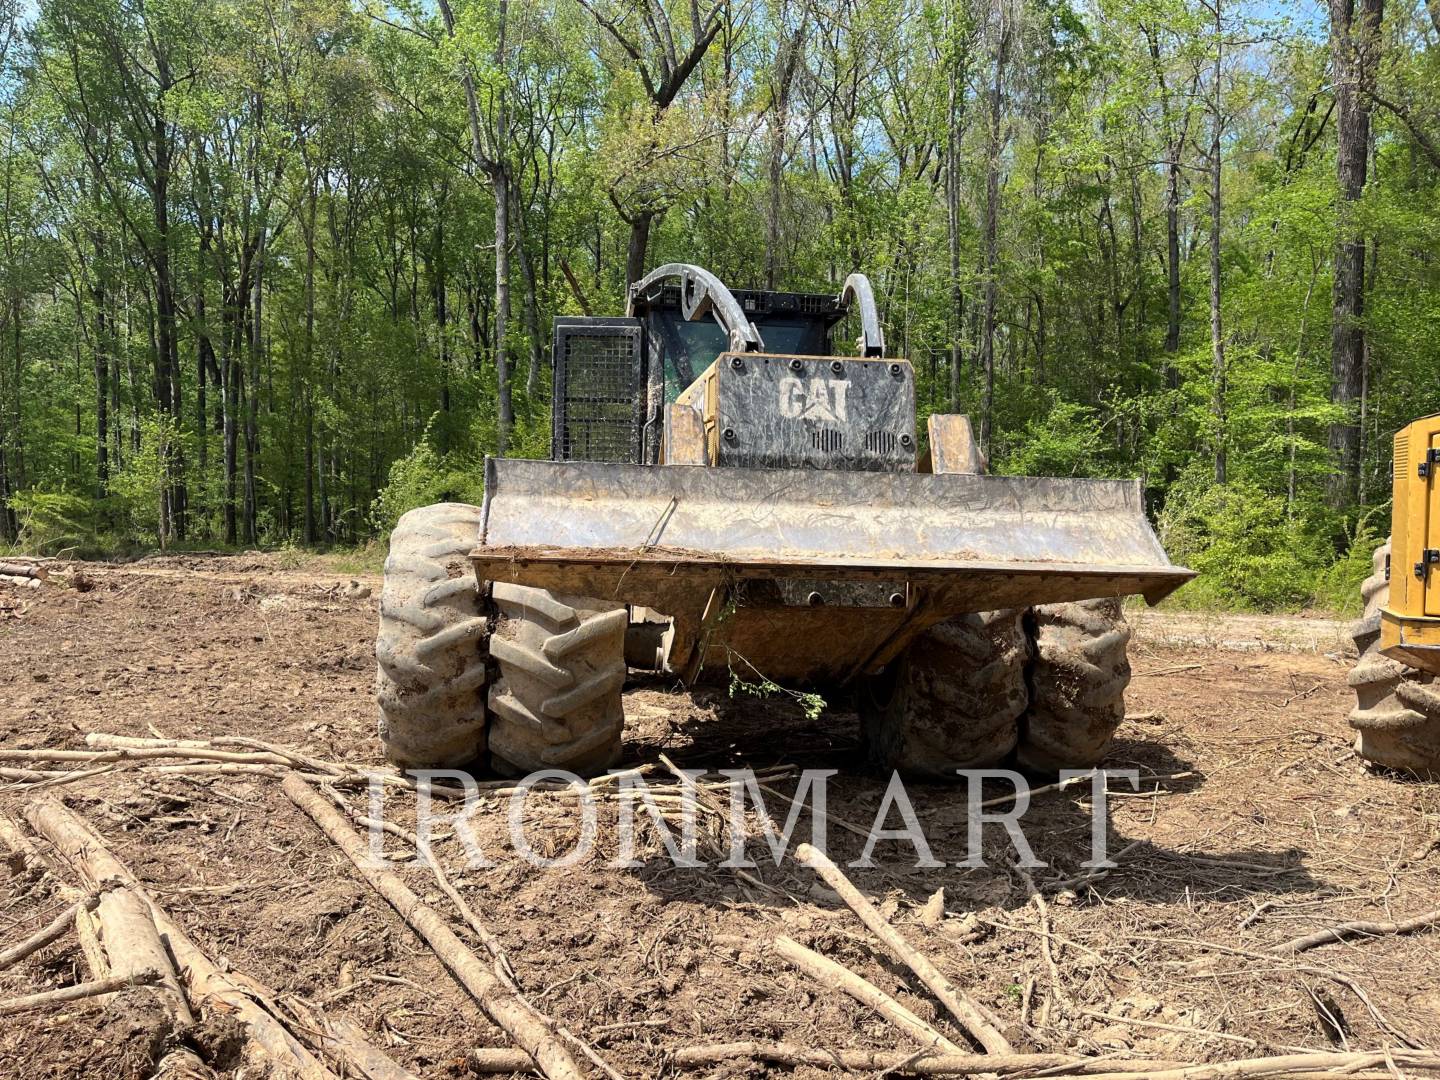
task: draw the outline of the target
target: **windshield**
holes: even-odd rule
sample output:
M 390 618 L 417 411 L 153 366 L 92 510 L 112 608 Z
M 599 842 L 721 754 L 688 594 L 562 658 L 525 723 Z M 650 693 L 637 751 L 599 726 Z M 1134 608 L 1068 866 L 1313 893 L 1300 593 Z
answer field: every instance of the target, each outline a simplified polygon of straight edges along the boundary
M 649 314 L 652 349 L 657 343 L 662 350 L 666 401 L 671 402 L 728 348 L 726 335 L 717 323 L 709 317 L 693 322 L 685 321 L 677 309 L 652 309 Z M 755 321 L 763 339 L 765 352 L 785 355 L 814 356 L 828 355 L 829 350 L 827 329 L 824 320 L 792 316 L 767 317 L 759 316 Z

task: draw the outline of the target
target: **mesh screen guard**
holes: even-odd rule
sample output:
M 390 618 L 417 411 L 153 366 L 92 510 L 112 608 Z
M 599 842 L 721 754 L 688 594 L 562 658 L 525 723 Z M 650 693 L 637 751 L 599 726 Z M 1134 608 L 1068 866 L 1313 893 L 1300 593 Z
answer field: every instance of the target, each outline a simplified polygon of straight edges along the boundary
M 555 320 L 552 455 L 553 459 L 605 462 L 636 462 L 640 460 L 645 392 L 642 378 L 640 321 L 628 318 L 560 318 Z

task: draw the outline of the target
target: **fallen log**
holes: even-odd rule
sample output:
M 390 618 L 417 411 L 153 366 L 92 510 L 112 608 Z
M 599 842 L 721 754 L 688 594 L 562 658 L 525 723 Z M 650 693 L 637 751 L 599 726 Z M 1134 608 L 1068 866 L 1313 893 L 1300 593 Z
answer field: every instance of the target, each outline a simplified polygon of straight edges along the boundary
M 68 761 L 95 764 L 135 760 L 170 759 L 178 758 L 229 763 L 290 766 L 292 762 L 283 756 L 256 752 L 236 752 L 202 748 L 133 747 L 98 750 L 31 749 L 0 748 L 0 760 L 44 762 L 63 762 Z
M 11 853 L 11 857 L 32 873 L 39 875 L 50 875 L 54 882 L 56 895 L 65 900 L 78 903 L 84 895 L 81 891 L 55 875 L 53 863 L 24 832 L 4 813 L 0 811 L 0 840 Z M 98 939 L 98 931 L 91 913 L 82 907 L 76 909 L 74 923 L 86 967 L 92 981 L 108 977 L 111 973 L 108 962 Z
M 28 562 L 0 561 L 0 576 L 33 579 L 39 581 L 45 581 L 49 576 L 49 571 L 43 565 Z
M 773 943 L 774 950 L 784 959 L 825 986 L 835 986 L 874 1010 L 925 1048 L 950 1053 L 964 1053 L 962 1049 L 909 1009 L 859 975 L 835 961 L 803 946 L 786 936 L 779 936 Z
M 515 973 L 500 941 L 480 919 L 454 886 L 440 861 L 432 855 L 427 858 L 419 837 L 395 823 L 352 814 L 357 824 L 366 829 L 379 828 L 404 840 L 412 846 L 421 860 L 427 863 L 440 887 L 494 959 L 501 974 L 513 984 Z M 348 813 L 350 812 L 333 788 L 326 788 L 334 802 Z
M 14 588 L 31 589 L 38 589 L 42 583 L 40 579 L 36 578 L 5 574 L 0 574 L 0 583 Z
M 446 922 L 410 890 L 393 871 L 376 865 L 365 842 L 330 803 L 299 778 L 289 774 L 281 783 L 285 793 L 342 851 L 367 881 L 432 949 L 450 973 L 475 1000 L 488 1017 L 509 1034 L 551 1080 L 583 1080 L 587 1075 L 566 1047 L 551 1021 L 518 999 L 515 993 L 480 960 L 450 929 Z
M 897 959 L 909 968 L 963 1027 L 990 1054 L 1014 1054 L 1013 1046 L 986 1014 L 985 1010 L 941 973 L 928 958 L 909 945 L 873 904 L 863 896 L 831 860 L 809 844 L 800 844 L 796 850 L 797 860 L 813 869 L 846 903 Z
M 11 1015 L 59 1003 L 64 1003 L 113 993 L 129 987 L 155 985 L 161 981 L 161 974 L 149 970 L 118 975 L 7 1000 L 0 1002 L 0 1015 Z
M 839 1068 L 858 1073 L 906 1073 L 914 1075 L 947 1075 L 956 1076 L 1040 1070 L 1076 1070 L 1070 1075 L 1078 1075 L 1088 1067 L 1110 1067 L 1117 1063 L 1112 1059 L 1097 1060 L 1063 1054 L 1022 1054 L 1002 1055 L 950 1053 L 916 1055 L 890 1051 L 815 1049 L 784 1042 L 740 1041 L 680 1047 L 668 1052 L 671 1065 L 687 1068 L 703 1068 L 736 1061 L 753 1061 L 792 1067 L 810 1066 L 826 1070 Z M 469 1070 L 483 1075 L 522 1071 L 527 1065 L 522 1052 L 499 1048 L 473 1048 L 467 1055 Z M 1123 1063 L 1136 1069 L 1129 1080 L 1139 1080 L 1148 1068 L 1173 1066 L 1175 1062 L 1136 1061 Z
M 61 804 L 48 798 L 30 805 L 29 819 L 38 833 L 46 838 L 64 857 L 72 861 L 89 888 L 103 890 L 95 916 L 109 965 L 116 977 L 148 970 L 159 974 L 158 993 L 166 1009 L 184 1026 L 195 1021 L 146 902 L 124 883 L 128 873 L 123 867 L 106 866 L 108 853 L 88 853 L 89 838 L 73 826 L 79 819 Z M 120 886 L 106 889 L 112 883 Z
M 68 907 L 48 925 L 15 946 L 0 952 L 0 971 L 31 955 L 58 939 L 74 926 L 77 915 L 82 910 L 93 911 L 100 901 L 98 894 L 91 893 Z
M 1394 1048 L 1379 1051 L 1303 1053 L 1182 1066 L 1145 1072 L 1147 1080 L 1241 1080 L 1247 1078 L 1342 1072 L 1348 1076 L 1365 1069 L 1405 1066 L 1434 1070 L 1440 1067 L 1440 1052 Z M 1106 1072 L 1091 1072 L 1088 1080 L 1134 1080 L 1136 1073 L 1111 1070 Z
M 816 1049 L 785 1043 L 749 1041 L 678 1048 L 670 1056 L 672 1064 L 682 1067 L 711 1066 L 725 1061 L 750 1060 L 791 1067 L 806 1066 L 831 1069 L 837 1065 L 851 1072 L 890 1072 L 929 1076 L 1043 1071 L 1049 1077 L 1085 1077 L 1089 1080 L 1239 1080 L 1258 1077 L 1310 1076 L 1334 1072 L 1354 1077 L 1369 1068 L 1386 1069 L 1387 1058 L 1396 1065 L 1433 1069 L 1440 1068 L 1440 1052 L 1395 1049 L 1365 1052 L 1295 1054 L 1207 1064 L 1187 1064 L 1170 1061 L 1081 1057 L 1057 1054 L 970 1055 L 928 1054 L 918 1057 L 892 1052 Z M 494 1051 L 471 1051 L 470 1062 L 473 1072 L 494 1071 L 486 1068 Z
M 0 780 L 6 780 L 24 783 L 34 783 L 52 779 L 65 778 L 69 776 L 69 770 L 35 770 L 18 768 L 0 767 Z
M 416 779 L 401 772 L 353 763 L 323 761 L 279 745 L 239 736 L 220 736 L 204 739 L 175 739 L 129 736 L 98 732 L 86 734 L 86 742 L 94 751 L 69 751 L 82 754 L 108 750 L 134 751 L 137 757 L 171 758 L 223 763 L 215 767 L 193 764 L 149 767 L 156 771 L 180 774 L 214 772 L 218 774 L 253 771 L 279 776 L 275 768 L 303 769 L 302 775 L 313 782 L 325 782 L 347 787 L 376 780 L 386 786 L 414 790 L 419 786 Z M 441 783 L 430 783 L 430 791 L 436 798 L 464 799 L 465 789 Z M 483 781 L 474 785 L 480 791 L 514 785 L 512 781 Z M 224 756 L 226 746 L 249 748 L 234 759 Z
M 115 880 L 128 887 L 126 892 L 145 903 L 155 927 L 164 937 L 185 975 L 191 996 L 196 1001 L 218 1001 L 233 1012 L 244 1025 L 253 1047 L 283 1073 L 288 1071 L 306 1080 L 339 1080 L 334 1074 L 312 1055 L 276 1018 L 256 1003 L 249 992 L 220 969 L 146 892 L 134 874 L 110 852 L 98 834 L 81 818 L 48 795 L 30 803 L 25 814 L 37 833 L 47 839 L 85 882 L 93 887 Z
M 1278 955 L 1290 955 L 1322 945 L 1359 937 L 1376 937 L 1406 934 L 1433 927 L 1440 923 L 1440 907 L 1404 920 L 1390 921 L 1355 921 L 1338 924 L 1270 947 L 1269 952 Z

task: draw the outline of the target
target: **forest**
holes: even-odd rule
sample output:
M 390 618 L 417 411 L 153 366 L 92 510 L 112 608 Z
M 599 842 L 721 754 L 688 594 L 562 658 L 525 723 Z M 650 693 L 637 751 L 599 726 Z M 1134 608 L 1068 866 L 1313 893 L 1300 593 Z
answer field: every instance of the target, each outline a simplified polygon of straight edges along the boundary
M 970 413 L 995 471 L 1049 475 L 1138 476 L 1169 553 L 1201 571 L 1192 602 L 1264 609 L 1343 608 L 1387 527 L 1392 433 L 1440 404 L 1433 348 L 1440 325 L 1440 0 L 1329 0 L 1329 6 L 1226 0 L 85 0 L 0 1 L 0 548 L 105 554 L 154 548 L 331 547 L 376 543 L 405 509 L 444 497 L 479 501 L 483 456 L 548 454 L 551 317 L 623 313 L 626 284 L 665 260 L 701 263 L 731 285 L 832 293 L 857 268 L 875 283 L 890 352 L 915 364 L 921 410 Z

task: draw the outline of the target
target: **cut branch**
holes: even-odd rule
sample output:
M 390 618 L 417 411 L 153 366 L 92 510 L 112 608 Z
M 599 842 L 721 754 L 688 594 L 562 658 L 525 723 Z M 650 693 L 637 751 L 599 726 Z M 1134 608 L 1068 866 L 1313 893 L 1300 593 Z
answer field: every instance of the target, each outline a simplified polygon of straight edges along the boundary
M 0 952 L 0 971 L 33 954 L 64 935 L 74 925 L 79 911 L 93 911 L 99 902 L 99 895 L 92 893 L 70 906 L 48 925 L 15 946 Z
M 825 986 L 835 986 L 874 1010 L 926 1049 L 958 1054 L 964 1051 L 916 1014 L 865 979 L 837 962 L 803 946 L 786 936 L 780 936 L 773 943 L 774 950 L 787 961 Z
M 490 1019 L 507 1032 L 551 1080 L 583 1080 L 586 1075 L 562 1041 L 552 1022 L 525 1003 L 454 934 L 441 916 L 427 906 L 393 872 L 374 862 L 364 841 L 323 797 L 297 777 L 289 774 L 281 783 L 285 794 L 339 847 L 360 873 L 430 947 L 463 988 L 471 995 Z
M 1340 924 L 1272 946 L 1268 951 L 1278 955 L 1289 955 L 1327 944 L 1359 937 L 1377 937 L 1411 933 L 1436 926 L 1440 921 L 1440 908 L 1432 910 L 1400 921 L 1354 921 Z
M 155 971 L 147 970 L 76 984 L 58 989 L 12 999 L 0 1002 L 0 1015 L 10 1015 L 56 1004 L 109 994 L 133 986 L 156 985 L 163 977 Z
M 812 869 L 836 892 L 897 959 L 906 964 L 945 1007 L 988 1053 L 995 1054 L 1014 1054 L 1013 1046 L 986 1014 L 982 1007 L 941 973 L 929 959 L 909 945 L 886 919 L 855 887 L 829 858 L 808 844 L 801 844 L 796 850 L 797 859 Z

